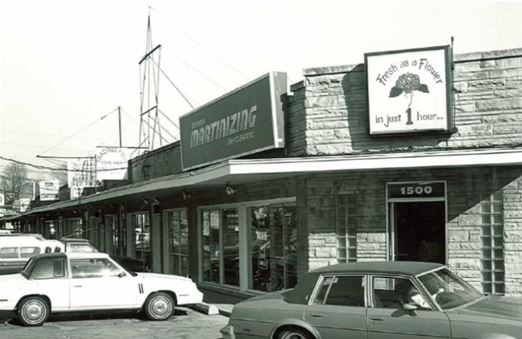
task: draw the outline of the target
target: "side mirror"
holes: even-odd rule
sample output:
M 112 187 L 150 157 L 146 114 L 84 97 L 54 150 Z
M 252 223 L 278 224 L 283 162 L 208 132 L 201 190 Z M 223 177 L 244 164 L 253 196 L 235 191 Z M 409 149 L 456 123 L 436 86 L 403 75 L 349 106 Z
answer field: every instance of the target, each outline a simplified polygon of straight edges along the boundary
M 125 275 L 127 274 L 123 271 L 122 271 L 116 275 L 120 278 L 127 276 Z
M 418 306 L 412 303 L 406 303 L 402 305 L 402 309 L 414 315 L 415 315 L 415 312 L 418 308 Z

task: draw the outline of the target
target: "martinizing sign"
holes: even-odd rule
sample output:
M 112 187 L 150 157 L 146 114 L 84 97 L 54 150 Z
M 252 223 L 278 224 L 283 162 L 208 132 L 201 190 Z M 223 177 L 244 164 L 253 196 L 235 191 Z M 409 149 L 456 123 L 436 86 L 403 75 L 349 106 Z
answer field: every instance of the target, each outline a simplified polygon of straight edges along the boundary
M 364 54 L 367 71 L 369 123 L 369 131 L 372 135 L 431 131 L 448 131 L 450 127 L 450 90 L 451 82 L 449 45 L 429 48 Z
M 284 135 L 281 96 L 286 92 L 287 84 L 286 73 L 271 72 L 185 115 L 180 118 L 180 129 L 182 165 L 184 170 L 195 168 L 225 160 L 274 148 L 283 147 Z

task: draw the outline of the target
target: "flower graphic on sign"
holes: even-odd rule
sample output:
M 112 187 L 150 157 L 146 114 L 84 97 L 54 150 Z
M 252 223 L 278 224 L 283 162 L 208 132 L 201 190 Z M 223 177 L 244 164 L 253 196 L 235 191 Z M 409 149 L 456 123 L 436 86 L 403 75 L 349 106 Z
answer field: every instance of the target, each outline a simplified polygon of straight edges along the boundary
M 404 93 L 407 98 L 409 98 L 409 102 L 408 107 L 410 107 L 412 102 L 414 91 L 418 91 L 426 93 L 430 93 L 428 87 L 426 84 L 421 84 L 420 81 L 419 75 L 407 72 L 409 73 L 401 74 L 390 92 L 389 97 L 396 97 Z

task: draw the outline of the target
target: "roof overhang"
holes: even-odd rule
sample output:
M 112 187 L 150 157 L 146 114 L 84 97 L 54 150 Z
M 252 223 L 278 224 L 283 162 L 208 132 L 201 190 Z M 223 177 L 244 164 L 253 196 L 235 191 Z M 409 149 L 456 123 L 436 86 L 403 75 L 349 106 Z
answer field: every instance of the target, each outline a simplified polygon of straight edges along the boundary
M 227 183 L 240 184 L 283 178 L 298 175 L 304 175 L 333 172 L 427 168 L 450 168 L 465 167 L 522 165 L 522 148 L 504 149 L 496 148 L 471 150 L 413 152 L 368 154 L 334 156 L 230 160 L 212 166 L 180 174 L 162 177 L 143 182 L 128 185 L 101 192 L 74 200 L 64 201 L 32 209 L 24 214 L 9 218 L 14 219 L 20 216 L 37 213 L 69 208 L 80 205 L 95 203 L 131 196 L 152 195 L 156 192 L 203 189 L 223 185 Z

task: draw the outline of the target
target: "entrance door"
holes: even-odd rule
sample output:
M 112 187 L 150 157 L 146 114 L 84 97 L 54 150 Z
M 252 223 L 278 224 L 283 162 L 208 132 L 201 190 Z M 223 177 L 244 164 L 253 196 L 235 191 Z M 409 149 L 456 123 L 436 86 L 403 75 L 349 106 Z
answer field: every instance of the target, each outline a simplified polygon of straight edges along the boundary
M 423 261 L 436 262 L 445 264 L 446 243 L 445 234 L 445 203 L 440 201 L 418 202 L 400 202 L 392 203 L 391 207 L 393 211 L 392 221 L 394 228 L 395 242 L 395 260 L 402 261 Z

